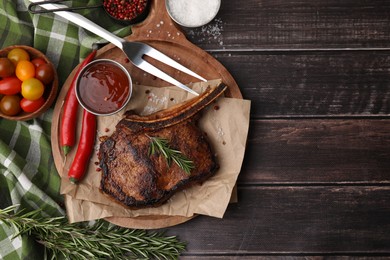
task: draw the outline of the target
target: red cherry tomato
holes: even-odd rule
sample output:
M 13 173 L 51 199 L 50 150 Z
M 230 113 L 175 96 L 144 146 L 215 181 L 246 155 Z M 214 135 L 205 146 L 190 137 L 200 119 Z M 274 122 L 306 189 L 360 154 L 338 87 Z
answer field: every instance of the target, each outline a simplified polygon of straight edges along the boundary
M 53 81 L 54 77 L 54 71 L 51 65 L 52 64 L 43 64 L 36 68 L 35 74 L 35 78 L 39 79 L 40 81 L 46 85 L 50 84 Z
M 12 76 L 14 77 L 3 78 L 5 79 L 0 80 L 0 94 L 9 95 L 13 95 L 17 94 L 21 91 L 21 87 L 22 81 L 21 81 L 16 77 Z
M 0 58 L 0 77 L 8 77 L 13 75 L 15 71 L 15 66 L 12 61 L 7 58 Z
M 13 116 L 17 114 L 21 111 L 20 102 L 20 97 L 17 95 L 7 95 L 3 97 L 0 102 L 0 109 L 4 114 L 9 116 Z
M 41 97 L 38 99 L 33 101 L 28 99 L 24 98 L 20 101 L 20 105 L 23 111 L 27 112 L 29 113 L 34 112 L 43 106 L 45 102 L 45 99 L 42 97 Z
M 39 67 L 39 66 L 48 63 L 42 58 L 36 58 L 30 61 L 34 64 L 35 68 Z

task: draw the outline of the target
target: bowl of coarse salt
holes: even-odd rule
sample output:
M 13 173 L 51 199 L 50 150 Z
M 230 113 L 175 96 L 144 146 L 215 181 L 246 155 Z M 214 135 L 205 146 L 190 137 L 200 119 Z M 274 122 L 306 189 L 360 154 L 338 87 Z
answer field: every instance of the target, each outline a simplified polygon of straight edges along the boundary
M 178 24 L 184 27 L 192 28 L 199 27 L 205 25 L 213 20 L 217 14 L 220 8 L 221 0 L 166 0 L 166 8 L 171 18 Z

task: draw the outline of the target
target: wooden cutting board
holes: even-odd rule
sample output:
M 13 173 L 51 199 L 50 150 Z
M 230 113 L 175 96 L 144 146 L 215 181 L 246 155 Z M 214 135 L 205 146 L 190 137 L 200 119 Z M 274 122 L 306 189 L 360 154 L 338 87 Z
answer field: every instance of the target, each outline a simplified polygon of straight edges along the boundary
M 153 0 L 151 6 L 150 12 L 147 18 L 143 22 L 132 27 L 132 34 L 125 38 L 129 41 L 140 41 L 149 44 L 198 74 L 207 79 L 214 79 L 221 78 L 225 84 L 229 87 L 225 93 L 225 96 L 242 99 L 242 95 L 238 86 L 233 78 L 226 68 L 210 55 L 187 40 L 179 26 L 173 22 L 166 11 L 165 0 Z M 169 86 L 170 84 L 142 71 L 130 63 L 123 52 L 111 44 L 109 44 L 98 51 L 96 59 L 106 58 L 118 61 L 128 69 L 131 75 L 134 84 L 138 84 L 161 87 Z M 115 224 L 131 228 L 151 229 L 160 228 L 176 225 L 187 221 L 192 218 L 177 216 L 142 216 L 134 218 L 111 217 L 106 219 Z M 52 146 L 54 159 L 56 167 L 60 175 L 64 175 L 63 163 L 65 159 L 60 147 L 59 138 L 59 128 L 63 102 L 77 69 L 77 66 L 70 75 L 62 87 L 55 106 L 54 110 L 52 126 Z M 197 79 L 187 75 L 161 63 L 149 60 L 152 63 L 185 84 L 198 81 Z M 68 156 L 67 160 L 73 160 Z M 81 121 L 81 115 L 78 119 Z

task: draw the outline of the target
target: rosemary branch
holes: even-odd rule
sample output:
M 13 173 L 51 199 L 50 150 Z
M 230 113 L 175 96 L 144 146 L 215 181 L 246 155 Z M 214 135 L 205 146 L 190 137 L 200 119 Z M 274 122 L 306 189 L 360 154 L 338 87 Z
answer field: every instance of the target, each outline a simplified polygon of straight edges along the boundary
M 163 155 L 166 160 L 168 165 L 170 166 L 172 161 L 173 161 L 182 169 L 188 174 L 190 174 L 191 170 L 195 167 L 193 161 L 185 157 L 180 151 L 172 149 L 169 145 L 169 141 L 166 139 L 158 137 L 152 137 L 148 135 L 147 135 L 150 140 L 151 140 L 149 150 L 149 155 L 153 155 L 154 154 L 158 151 L 159 152 Z
M 25 234 L 33 236 L 37 242 L 45 246 L 45 253 L 51 256 L 52 259 L 63 257 L 67 259 L 98 259 L 105 258 L 128 259 L 177 259 L 181 252 L 185 250 L 185 243 L 181 242 L 174 236 L 165 236 L 161 233 L 155 232 L 147 232 L 143 230 L 129 229 L 116 226 L 101 220 L 97 221 L 94 225 L 76 224 L 69 224 L 67 220 L 64 216 L 51 218 L 45 218 L 41 216 L 41 210 L 37 210 L 25 213 L 22 210 L 14 214 L 17 204 L 0 210 L 0 220 L 9 226 L 14 226 L 19 231 L 14 237 Z

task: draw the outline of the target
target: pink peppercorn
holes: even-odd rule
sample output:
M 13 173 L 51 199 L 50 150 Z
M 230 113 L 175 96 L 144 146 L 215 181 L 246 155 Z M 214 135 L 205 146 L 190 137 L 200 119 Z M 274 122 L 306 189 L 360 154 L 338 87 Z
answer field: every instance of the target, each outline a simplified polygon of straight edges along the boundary
M 130 21 L 135 19 L 137 18 L 145 12 L 148 6 L 149 1 L 147 0 L 104 0 L 103 5 L 107 13 L 113 17 L 113 18 L 126 21 Z

